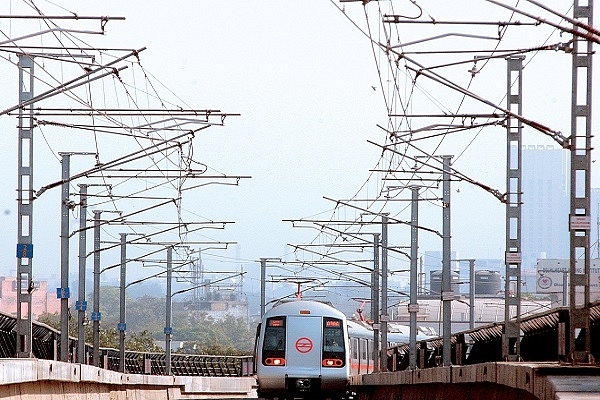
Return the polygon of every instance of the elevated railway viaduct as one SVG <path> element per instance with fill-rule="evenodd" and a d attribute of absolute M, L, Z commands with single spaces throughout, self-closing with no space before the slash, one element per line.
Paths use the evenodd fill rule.
<path fill-rule="evenodd" d="M 600 302 L 590 305 L 591 347 L 590 362 L 586 364 L 574 364 L 567 358 L 567 344 L 569 340 L 569 308 L 559 308 L 521 319 L 521 362 L 503 362 L 502 357 L 502 323 L 488 325 L 468 331 L 453 334 L 451 338 L 452 366 L 440 366 L 444 340 L 436 338 L 418 343 L 417 370 L 408 370 L 408 346 L 404 345 L 388 349 L 388 371 L 354 377 L 351 382 L 360 400 L 428 400 L 483 399 L 487 400 L 548 399 L 600 399 L 600 369 L 594 361 L 600 359 Z M 161 354 L 126 352 L 126 374 L 117 374 L 118 351 L 103 348 L 100 368 L 83 364 L 61 363 L 56 360 L 61 333 L 41 324 L 34 324 L 33 345 L 35 359 L 12 359 L 15 347 L 14 317 L 0 314 L 0 356 L 5 359 L 0 361 L 2 396 L 21 400 L 28 398 L 21 395 L 34 393 L 37 400 L 43 400 L 44 394 L 58 393 L 71 394 L 103 391 L 104 395 L 96 395 L 97 399 L 114 398 L 116 392 L 121 399 L 137 398 L 142 392 L 158 398 L 185 398 L 188 391 L 194 399 L 202 392 L 203 396 L 224 396 L 223 387 L 239 388 L 228 394 L 237 397 L 256 397 L 254 378 L 252 376 L 251 358 L 175 355 L 171 361 L 172 376 L 165 376 L 165 356 Z M 70 339 L 70 348 L 75 360 L 76 340 Z"/>

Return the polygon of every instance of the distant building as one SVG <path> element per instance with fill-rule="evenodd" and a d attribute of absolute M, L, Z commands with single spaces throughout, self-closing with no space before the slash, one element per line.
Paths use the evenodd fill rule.
<path fill-rule="evenodd" d="M 568 305 L 569 297 L 569 283 L 570 259 L 540 259 L 537 263 L 537 279 L 536 292 L 542 294 L 549 294 L 554 306 L 564 306 Z M 590 301 L 593 302 L 600 300 L 600 259 L 596 259 L 592 258 L 589 273 L 589 287 Z M 583 259 L 579 259 L 576 263 L 577 274 L 583 274 L 584 266 Z M 576 297 L 577 304 L 583 303 L 583 292 L 577 292 Z"/>
<path fill-rule="evenodd" d="M 248 303 L 246 299 L 240 299 L 239 293 L 232 291 L 226 291 L 212 290 L 207 292 L 206 296 L 203 298 L 192 300 L 187 306 L 189 312 L 205 313 L 216 321 L 223 320 L 229 315 L 233 316 L 235 318 L 243 318 L 247 323 L 249 314 Z"/>
<path fill-rule="evenodd" d="M 474 308 L 474 322 L 475 327 L 496 323 L 504 321 L 504 298 L 498 297 L 484 298 L 486 297 L 480 297 L 475 299 Z M 442 332 L 442 302 L 438 299 L 418 299 L 419 311 L 417 314 L 417 322 L 418 326 L 432 328 L 437 332 Z M 452 332 L 458 332 L 470 329 L 469 328 L 470 307 L 468 303 L 468 299 L 462 298 L 451 302 L 451 312 Z M 521 317 L 527 316 L 548 310 L 551 306 L 549 301 L 539 300 L 533 301 L 521 300 Z M 408 301 L 407 303 L 398 306 L 391 318 L 394 322 L 407 323 L 411 319 L 408 310 Z"/>
<path fill-rule="evenodd" d="M 570 239 L 568 227 L 568 221 L 570 209 L 570 162 L 569 151 L 550 145 L 548 146 L 523 146 L 523 173 L 522 188 L 523 192 L 522 239 L 522 262 L 523 274 L 522 279 L 526 284 L 529 291 L 536 287 L 536 266 L 538 259 L 569 259 Z M 600 250 L 598 246 L 599 230 L 598 218 L 600 206 L 600 189 L 592 188 L 590 195 L 590 210 L 592 225 L 590 236 L 592 257 L 600 258 Z"/>
<path fill-rule="evenodd" d="M 600 258 L 600 219 L 599 221 L 600 213 L 600 188 L 592 188 L 591 199 L 592 228 L 592 232 L 590 233 L 591 247 L 591 258 Z"/>
<path fill-rule="evenodd" d="M 60 299 L 56 298 L 56 290 L 48 291 L 48 283 L 45 281 L 35 281 L 31 300 L 32 310 L 32 315 L 34 319 L 44 313 L 60 313 Z M 0 310 L 6 313 L 16 315 L 17 311 L 17 281 L 15 277 L 0 277 Z"/>
<path fill-rule="evenodd" d="M 570 206 L 569 185 L 569 151 L 551 145 L 547 146 L 536 146 L 524 146 L 522 150 L 523 159 L 522 164 L 522 236 L 522 266 L 523 270 L 534 269 L 538 258 L 569 258 L 569 242 L 568 219 Z"/>

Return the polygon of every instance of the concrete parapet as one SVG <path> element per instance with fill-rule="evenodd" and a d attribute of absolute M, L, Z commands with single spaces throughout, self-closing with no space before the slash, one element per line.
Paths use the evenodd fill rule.
<path fill-rule="evenodd" d="M 509 363 L 497 363 L 497 376 L 496 383 L 502 385 L 526 391 L 530 393 L 534 393 L 535 368 L 532 364 Z"/>
<path fill-rule="evenodd" d="M 197 393 L 236 394 L 238 395 L 248 393 L 248 389 L 256 385 L 256 378 L 250 377 L 225 378 L 217 379 L 209 377 L 185 377 L 179 376 L 175 378 L 176 386 L 182 387 L 186 393 Z"/>
<path fill-rule="evenodd" d="M 454 383 L 462 383 L 471 382 L 477 379 L 477 371 L 469 366 L 451 366 L 451 381 Z"/>
<path fill-rule="evenodd" d="M 80 382 L 80 365 L 67 363 L 56 361 L 43 360 L 31 359 L 30 361 L 34 363 L 37 370 L 37 378 L 40 382 L 46 380 L 53 381 Z"/>
<path fill-rule="evenodd" d="M 30 359 L 15 359 L 14 362 L 3 362 L 0 359 L 0 378 L 2 383 L 6 384 L 37 381 L 38 376 L 38 372 L 36 367 L 35 369 Z"/>
<path fill-rule="evenodd" d="M 117 372 L 96 367 L 88 365 L 80 365 L 80 382 L 101 382 L 106 384 L 115 385 L 120 385 L 122 381 L 122 374 Z"/>
<path fill-rule="evenodd" d="M 580 399 L 585 400 L 600 398 L 600 368 L 593 366 L 580 367 L 553 363 L 510 363 L 498 362 L 464 366 L 452 366 L 410 371 L 379 373 L 352 377 L 351 384 L 356 387 L 360 400 L 399 398 L 410 400 L 418 400 L 434 398 L 438 400 L 453 400 L 457 398 L 490 398 L 507 400 L 516 399 L 537 399 L 541 400 Z"/>
<path fill-rule="evenodd" d="M 496 363 L 484 363 L 482 364 L 477 364 L 472 366 L 475 370 L 475 379 L 479 382 L 497 382 L 497 367 Z"/>
<path fill-rule="evenodd" d="M 451 383 L 451 367 L 436 367 L 438 368 L 418 369 L 413 372 L 414 376 L 413 383 L 415 384 L 430 383 Z"/>

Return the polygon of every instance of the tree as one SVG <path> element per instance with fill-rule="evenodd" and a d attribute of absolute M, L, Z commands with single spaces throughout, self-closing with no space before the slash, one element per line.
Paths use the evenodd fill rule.
<path fill-rule="evenodd" d="M 61 330 L 61 319 L 59 313 L 50 313 L 44 312 L 38 316 L 38 321 L 47 325 L 59 331 Z M 79 326 L 77 318 L 70 315 L 68 320 L 69 328 L 69 335 L 77 337 L 79 333 Z M 84 327 L 85 331 L 85 342 L 93 342 L 93 335 L 92 326 L 89 324 Z"/>
<path fill-rule="evenodd" d="M 209 316 L 204 313 L 196 315 L 190 316 L 190 319 L 193 323 L 176 330 L 175 333 L 179 339 L 185 340 L 183 347 L 177 352 L 196 354 L 225 355 L 247 355 L 252 353 L 254 342 L 254 332 L 250 330 L 242 318 L 236 318 L 230 315 L 226 317 L 223 321 L 215 321 Z"/>
<path fill-rule="evenodd" d="M 104 329 L 100 329 L 99 336 L 99 346 L 107 348 L 118 349 L 120 344 L 119 339 L 119 333 L 116 328 L 108 328 Z"/>
<path fill-rule="evenodd" d="M 205 312 L 196 312 L 186 308 L 183 303 L 173 303 L 173 339 L 186 342 L 178 352 L 197 354 L 224 355 L 247 355 L 252 353 L 254 342 L 254 330 L 249 328 L 243 318 L 237 318 L 230 315 L 221 321 L 216 321 Z M 163 328 L 165 324 L 165 298 L 146 295 L 134 300 L 126 297 L 127 331 L 125 346 L 127 350 L 146 352 L 160 352 L 163 350 L 154 344 L 154 339 L 164 339 Z M 100 333 L 100 347 L 119 348 L 119 333 L 117 329 L 117 325 L 119 318 L 119 288 L 112 286 L 103 286 L 101 290 L 102 295 L 101 306 L 102 317 Z M 60 317 L 58 313 L 52 314 L 44 313 L 38 320 L 60 331 Z M 70 318 L 69 323 L 70 336 L 77 336 L 77 318 Z M 93 339 L 92 324 L 85 326 L 86 332 L 85 339 L 87 343 L 92 343 Z"/>
<path fill-rule="evenodd" d="M 129 339 L 126 339 L 125 346 L 127 350 L 150 352 L 159 352 L 163 351 L 160 347 L 155 345 L 148 331 L 144 330 L 139 334 L 132 332 Z M 112 348 L 116 349 L 119 348 L 119 333 L 115 327 L 110 327 L 105 329 L 100 329 L 99 342 L 100 347 Z M 43 313 L 38 317 L 38 321 L 60 331 L 61 327 L 60 315 L 57 313 Z M 70 336 L 78 336 L 78 326 L 76 318 L 69 318 L 69 332 Z M 88 344 L 93 342 L 93 334 L 91 325 L 86 325 L 85 340 Z"/>
<path fill-rule="evenodd" d="M 125 345 L 126 350 L 132 351 L 143 352 L 165 352 L 161 347 L 156 345 L 149 331 L 144 330 L 138 333 L 134 332 L 131 333 L 130 337 L 126 340 Z"/>
<path fill-rule="evenodd" d="M 102 324 L 105 326 L 117 326 L 120 318 L 120 288 L 117 286 L 101 286 L 100 291 L 100 311 L 102 315 Z M 132 300 L 126 293 L 125 299 L 126 307 L 130 305 Z M 92 295 L 91 292 L 88 296 L 88 304 L 93 304 Z"/>
<path fill-rule="evenodd" d="M 135 300 L 130 301 L 127 305 L 127 325 L 129 330 L 138 331 L 146 330 L 150 332 L 162 332 L 165 325 L 166 314 L 165 303 L 165 299 L 146 295 L 144 295 Z"/>
<path fill-rule="evenodd" d="M 237 318 L 228 314 L 221 324 L 224 330 L 231 340 L 237 350 L 250 354 L 253 350 L 254 344 L 255 332 L 249 328 L 243 318 Z"/>

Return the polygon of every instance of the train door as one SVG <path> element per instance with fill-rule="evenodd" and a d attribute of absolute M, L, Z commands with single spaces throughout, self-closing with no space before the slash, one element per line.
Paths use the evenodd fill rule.
<path fill-rule="evenodd" d="M 286 345 L 288 357 L 286 361 L 287 371 L 288 375 L 293 376 L 302 373 L 302 376 L 312 376 L 316 377 L 320 376 L 321 354 L 322 317 L 302 316 L 288 316 L 287 329 L 287 341 Z"/>
<path fill-rule="evenodd" d="M 370 372 L 369 367 L 370 367 L 369 356 L 370 356 L 369 351 L 369 343 L 368 339 L 362 339 L 361 337 L 360 342 L 360 361 L 359 374 L 365 373 L 369 373 Z"/>
<path fill-rule="evenodd" d="M 359 338 L 352 337 L 350 341 L 351 351 L 351 373 L 354 374 L 360 374 L 359 342 Z"/>
<path fill-rule="evenodd" d="M 257 364 L 259 361 L 259 352 L 258 354 L 259 346 L 259 342 L 260 334 L 262 323 L 259 323 L 256 329 L 255 339 L 253 351 L 253 373 L 256 374 L 257 370 Z"/>

